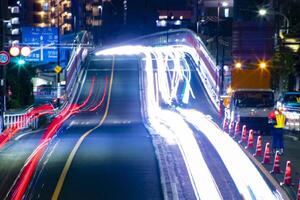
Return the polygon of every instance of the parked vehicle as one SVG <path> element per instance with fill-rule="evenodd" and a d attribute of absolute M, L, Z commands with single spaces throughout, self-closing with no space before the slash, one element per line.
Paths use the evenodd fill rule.
<path fill-rule="evenodd" d="M 276 104 L 277 107 L 280 108 L 285 112 L 299 112 L 300 114 L 300 92 L 284 92 L 279 98 Z"/>
<path fill-rule="evenodd" d="M 225 120 L 228 120 L 228 122 L 237 122 L 239 121 L 241 125 L 247 125 L 247 128 L 251 128 L 255 130 L 264 132 L 268 132 L 268 115 L 274 107 L 275 102 L 274 99 L 274 92 L 270 88 L 270 74 L 267 69 L 255 68 L 242 68 L 241 67 L 232 69 L 231 76 L 231 87 L 227 95 L 224 100 L 224 104 L 225 108 L 224 113 Z"/>

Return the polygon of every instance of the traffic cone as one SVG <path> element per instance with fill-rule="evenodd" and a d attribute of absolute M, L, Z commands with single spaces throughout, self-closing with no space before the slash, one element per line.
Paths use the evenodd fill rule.
<path fill-rule="evenodd" d="M 300 200 L 300 179 L 299 177 L 298 189 L 297 196 L 297 200 Z"/>
<path fill-rule="evenodd" d="M 264 155 L 262 163 L 265 164 L 270 164 L 270 143 L 268 143 L 270 142 L 266 143 L 264 154 Z"/>
<path fill-rule="evenodd" d="M 228 135 L 229 133 L 229 135 L 233 135 L 234 133 L 234 121 L 231 121 L 229 125 Z"/>
<path fill-rule="evenodd" d="M 238 142 L 241 143 L 246 142 L 246 138 L 247 130 L 246 125 L 243 125 L 242 134 L 241 140 Z"/>
<path fill-rule="evenodd" d="M 222 129 L 223 127 L 223 131 L 227 130 L 228 128 L 228 120 L 225 116 L 223 122 L 223 124 Z"/>
<path fill-rule="evenodd" d="M 254 156 L 262 156 L 262 140 L 261 136 L 258 136 L 257 141 L 255 154 L 252 155 Z"/>
<path fill-rule="evenodd" d="M 278 174 L 281 173 L 280 168 L 280 158 L 279 151 L 276 151 L 275 157 L 274 160 L 273 168 L 271 172 L 270 173 Z"/>
<path fill-rule="evenodd" d="M 291 162 L 289 161 L 287 161 L 286 166 L 284 177 L 284 178 L 283 182 L 279 183 L 282 185 L 290 186 L 292 184 L 291 177 Z"/>
<path fill-rule="evenodd" d="M 240 122 L 238 122 L 240 121 L 236 122 L 234 134 L 233 138 L 237 138 L 239 136 L 240 132 Z"/>
<path fill-rule="evenodd" d="M 253 132 L 252 128 L 249 132 L 248 140 L 247 147 L 246 145 L 245 149 L 250 149 L 254 147 L 253 141 L 254 139 Z"/>

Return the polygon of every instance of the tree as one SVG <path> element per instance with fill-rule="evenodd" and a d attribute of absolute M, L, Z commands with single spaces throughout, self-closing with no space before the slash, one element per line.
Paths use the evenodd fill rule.
<path fill-rule="evenodd" d="M 294 68 L 295 62 L 295 55 L 293 52 L 286 48 L 281 48 L 280 50 L 276 51 L 272 60 L 272 66 L 271 70 L 272 78 L 272 88 L 277 90 L 280 92 L 289 90 L 288 89 L 288 85 L 289 77 L 294 74 L 296 73 L 295 66 Z"/>

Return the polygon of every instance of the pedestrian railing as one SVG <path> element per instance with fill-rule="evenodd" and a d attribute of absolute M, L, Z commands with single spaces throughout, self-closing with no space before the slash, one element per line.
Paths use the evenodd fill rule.
<path fill-rule="evenodd" d="M 4 116 L 4 128 L 9 128 L 14 127 L 18 128 L 23 129 L 31 127 L 32 128 L 38 128 L 38 118 L 33 118 L 33 116 L 30 116 L 30 118 L 27 114 L 31 111 L 31 109 L 27 110 L 28 111 L 17 113 L 5 113 Z"/>
<path fill-rule="evenodd" d="M 286 116 L 286 127 L 284 127 L 288 130 L 295 131 L 300 131 L 300 112 L 284 112 L 284 113 Z"/>

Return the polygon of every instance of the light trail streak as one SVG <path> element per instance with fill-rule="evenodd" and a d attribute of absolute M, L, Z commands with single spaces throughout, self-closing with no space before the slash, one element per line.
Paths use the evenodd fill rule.
<path fill-rule="evenodd" d="M 92 94 L 94 87 L 95 77 L 93 77 L 91 86 L 87 97 L 83 103 L 79 105 L 75 104 L 70 104 L 59 113 L 50 124 L 47 128 L 45 132 L 40 140 L 39 144 L 35 150 L 27 160 L 20 172 L 14 183 L 8 193 L 6 197 L 15 200 L 21 200 L 31 180 L 33 175 L 35 172 L 41 158 L 48 146 L 51 140 L 56 134 L 58 130 L 67 119 L 75 113 L 79 112 L 81 108 L 85 106 L 89 100 Z"/>
<path fill-rule="evenodd" d="M 39 107 L 34 108 L 23 117 L 23 121 L 25 118 L 25 123 L 21 120 L 17 122 L 5 130 L 4 131 L 0 136 L 0 148 L 1 148 L 14 136 L 23 128 L 32 122 L 36 119 L 44 115 L 48 114 L 52 114 L 54 113 L 54 109 L 52 105 L 48 104 L 44 104 L 46 105 L 37 106 Z"/>
<path fill-rule="evenodd" d="M 184 159 L 195 193 L 198 199 L 222 199 L 222 198 L 214 180 L 206 164 L 195 139 L 192 131 L 179 115 L 173 112 L 169 111 L 162 110 L 154 100 L 156 93 L 154 87 L 153 88 L 154 82 L 153 78 L 154 76 L 154 71 L 152 63 L 152 58 L 148 55 L 156 50 L 149 51 L 146 57 L 146 78 L 145 76 L 146 84 L 145 82 L 146 90 L 146 101 L 149 124 L 155 131 L 163 137 L 169 142 L 178 144 L 182 155 Z M 163 80 L 158 82 L 159 85 L 161 83 L 165 85 L 165 77 Z M 158 68 L 162 66 L 159 64 Z"/>
<path fill-rule="evenodd" d="M 203 114 L 195 110 L 186 110 L 178 108 L 177 109 L 185 118 L 189 122 L 206 136 L 215 148 L 218 153 L 222 159 L 224 163 L 235 183 L 237 187 L 244 199 L 281 199 L 280 194 L 276 193 L 278 192 L 273 193 L 266 183 L 263 178 L 259 172 L 250 160 L 244 153 L 236 143 L 215 124 Z"/>

